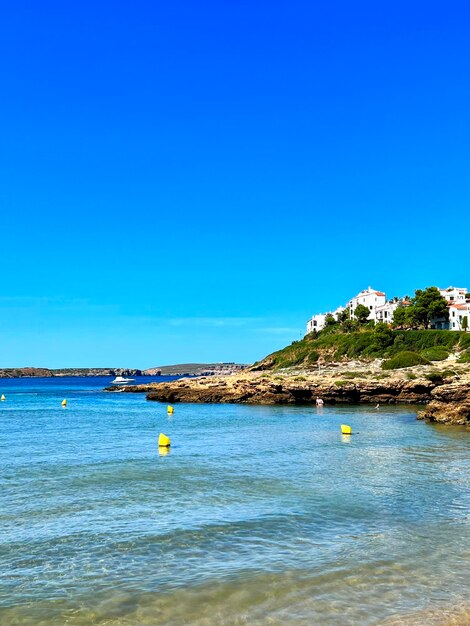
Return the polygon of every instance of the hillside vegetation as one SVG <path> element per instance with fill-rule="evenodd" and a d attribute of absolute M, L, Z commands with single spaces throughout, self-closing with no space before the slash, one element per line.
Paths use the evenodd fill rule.
<path fill-rule="evenodd" d="M 305 338 L 269 355 L 261 361 L 254 364 L 252 369 L 257 370 L 277 369 L 291 367 L 313 368 L 319 363 L 340 362 L 354 359 L 367 361 L 380 358 L 389 360 L 393 359 L 392 363 L 384 362 L 384 369 L 392 369 L 420 364 L 428 364 L 432 361 L 444 360 L 453 352 L 461 352 L 460 362 L 466 362 L 470 355 L 470 333 L 440 330 L 392 330 L 381 323 L 373 328 L 368 328 L 361 331 L 348 333 L 328 330 L 309 334 Z"/>

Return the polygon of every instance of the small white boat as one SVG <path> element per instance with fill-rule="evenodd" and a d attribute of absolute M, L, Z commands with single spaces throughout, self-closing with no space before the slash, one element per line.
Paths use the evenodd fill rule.
<path fill-rule="evenodd" d="M 111 381 L 111 384 L 117 384 L 115 385 L 130 383 L 128 382 L 132 382 L 136 379 L 130 378 L 126 378 L 121 376 L 117 376 L 114 380 Z"/>

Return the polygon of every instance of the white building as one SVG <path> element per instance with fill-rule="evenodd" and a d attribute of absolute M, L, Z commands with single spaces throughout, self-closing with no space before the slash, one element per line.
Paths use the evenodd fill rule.
<path fill-rule="evenodd" d="M 318 331 L 322 330 L 325 326 L 326 320 L 327 315 L 333 315 L 334 318 L 337 319 L 337 315 L 343 312 L 345 308 L 340 306 L 333 312 L 322 313 L 314 315 L 307 323 L 307 334 L 314 331 Z"/>
<path fill-rule="evenodd" d="M 441 296 L 445 298 L 448 302 L 455 303 L 465 303 L 466 301 L 468 292 L 466 288 L 450 287 L 446 289 L 439 289 Z"/>
<path fill-rule="evenodd" d="M 450 304 L 449 309 L 449 319 L 448 328 L 455 331 L 462 330 L 466 330 L 463 327 L 463 323 L 465 316 L 467 319 L 467 331 L 470 324 L 470 303 L 466 302 L 462 303 L 460 302 L 455 304 Z"/>
<path fill-rule="evenodd" d="M 373 320 L 377 323 L 382 322 L 388 324 L 392 323 L 394 313 L 398 306 L 406 306 L 410 304 L 409 300 L 393 301 L 386 302 L 386 293 L 374 290 L 370 286 L 348 302 L 346 306 L 349 312 L 350 318 L 354 319 L 354 312 L 359 303 L 369 309 L 369 320 Z M 467 317 L 467 322 L 470 326 L 470 295 L 467 288 L 450 287 L 446 289 L 439 289 L 440 294 L 447 300 L 449 308 L 449 322 L 442 317 L 433 319 L 430 324 L 431 329 L 462 330 L 462 324 L 465 317 Z M 307 334 L 315 330 L 320 332 L 325 326 L 325 320 L 328 315 L 333 315 L 336 320 L 338 314 L 344 311 L 345 307 L 340 307 L 333 312 L 314 315 L 307 323 Z"/>
<path fill-rule="evenodd" d="M 446 289 L 439 289 L 441 296 L 445 298 L 448 303 L 449 313 L 449 320 L 442 318 L 432 318 L 430 325 L 431 329 L 453 330 L 454 331 L 463 330 L 462 325 L 464 317 L 467 317 L 467 323 L 470 324 L 470 295 L 467 288 L 460 288 L 451 286 Z"/>
<path fill-rule="evenodd" d="M 313 316 L 307 322 L 307 334 L 314 331 L 319 331 L 323 329 L 325 325 L 325 320 L 327 313 L 321 313 Z"/>
<path fill-rule="evenodd" d="M 375 310 L 375 323 L 382 323 L 389 324 L 392 322 L 394 313 L 396 309 L 400 303 L 399 301 L 390 301 L 382 305 L 377 306 Z"/>
<path fill-rule="evenodd" d="M 359 304 L 365 306 L 370 310 L 368 320 L 376 320 L 376 311 L 377 307 L 383 307 L 386 303 L 386 296 L 384 292 L 373 290 L 369 285 L 368 289 L 362 291 L 347 303 L 351 319 L 354 319 L 354 311 Z"/>

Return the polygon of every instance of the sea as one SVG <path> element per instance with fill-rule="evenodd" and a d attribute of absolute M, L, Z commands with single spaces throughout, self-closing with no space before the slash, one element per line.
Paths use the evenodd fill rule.
<path fill-rule="evenodd" d="M 441 427 L 416 420 L 417 406 L 260 406 L 217 404 L 176 404 L 174 414 L 168 415 L 166 404 L 146 401 L 145 394 L 103 392 L 111 378 L 60 378 L 0 379 L 0 392 L 6 399 L 0 403 L 0 625 L 199 626 L 247 625 L 322 626 L 470 625 L 470 433 L 458 427 Z M 170 449 L 158 449 L 160 432 L 171 438 Z M 352 425 L 352 436 L 341 435 L 340 424 Z"/>

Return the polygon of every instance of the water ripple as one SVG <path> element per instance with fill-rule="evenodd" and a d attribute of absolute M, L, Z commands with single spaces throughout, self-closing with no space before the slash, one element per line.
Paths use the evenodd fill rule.
<path fill-rule="evenodd" d="M 328 407 L 320 414 L 307 407 L 179 406 L 170 422 L 163 407 L 139 397 L 106 396 L 75 388 L 66 412 L 56 405 L 64 391 L 45 387 L 13 399 L 1 414 L 0 447 L 0 568 L 0 624 L 153 625 L 215 625 L 258 624 L 360 626 L 436 623 L 439 615 L 445 619 L 463 619 L 470 567 L 468 544 L 470 532 L 470 438 L 467 432 L 435 428 L 415 420 L 413 410 L 392 408 L 376 413 L 364 407 Z M 174 442 L 168 456 L 158 456 L 157 439 L 159 431 L 168 432 Z M 356 434 L 346 442 L 339 435 L 339 425 L 347 419 Z M 450 601 L 463 607 L 457 617 L 449 611 Z"/>

